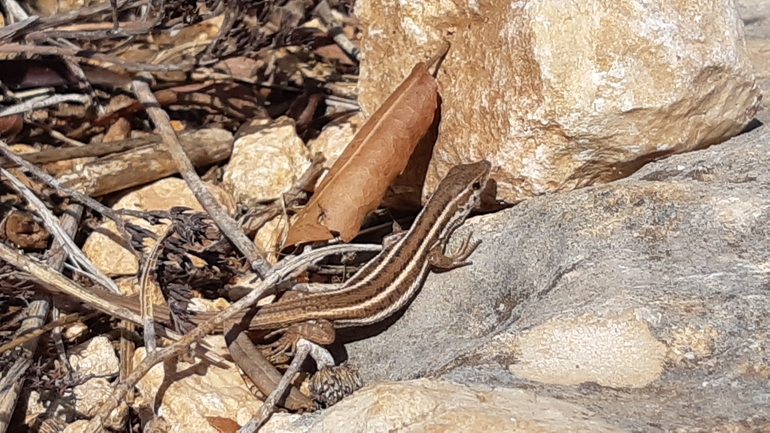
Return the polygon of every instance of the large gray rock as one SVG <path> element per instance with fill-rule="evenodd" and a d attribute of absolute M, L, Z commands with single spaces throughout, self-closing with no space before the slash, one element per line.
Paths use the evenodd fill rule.
<path fill-rule="evenodd" d="M 473 266 L 430 276 L 420 294 L 400 319 L 378 335 L 347 345 L 350 360 L 369 381 L 406 379 L 427 376 L 459 382 L 466 385 L 521 388 L 585 407 L 612 425 L 628 430 L 770 428 L 770 215 L 770 128 L 761 128 L 723 144 L 649 164 L 628 179 L 605 185 L 534 198 L 506 211 L 470 220 L 456 236 L 469 229 L 484 242 L 472 257 Z M 366 330 L 360 335 L 375 334 L 377 330 Z"/>

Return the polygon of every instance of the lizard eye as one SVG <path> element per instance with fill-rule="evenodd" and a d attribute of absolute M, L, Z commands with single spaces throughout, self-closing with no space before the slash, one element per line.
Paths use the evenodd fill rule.
<path fill-rule="evenodd" d="M 479 190 L 481 187 L 481 182 L 479 181 L 477 181 L 472 184 L 472 189 L 475 190 Z"/>

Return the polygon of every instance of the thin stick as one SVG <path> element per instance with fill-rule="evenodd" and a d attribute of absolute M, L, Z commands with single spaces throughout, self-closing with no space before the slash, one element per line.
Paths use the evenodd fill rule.
<path fill-rule="evenodd" d="M 114 305 L 93 292 L 86 289 L 46 266 L 35 262 L 7 245 L 0 243 L 0 258 L 16 268 L 29 274 L 29 278 L 43 285 L 51 290 L 64 293 L 77 299 L 93 308 L 115 317 L 133 322 L 138 325 L 142 325 L 141 316 L 126 308 Z M 173 340 L 181 340 L 181 336 L 175 332 L 156 324 L 157 330 L 160 335 Z M 203 354 L 205 358 L 220 366 L 224 361 L 221 357 L 212 352 Z"/>
<path fill-rule="evenodd" d="M 267 421 L 274 411 L 277 403 L 284 396 L 291 385 L 291 381 L 298 372 L 310 352 L 310 348 L 307 340 L 300 338 L 296 345 L 297 349 L 293 359 L 290 365 L 275 388 L 265 400 L 255 416 L 242 427 L 238 431 L 238 433 L 254 433 Z"/>
<path fill-rule="evenodd" d="M 272 288 L 277 285 L 297 269 L 303 266 L 309 265 L 334 251 L 343 251 L 343 247 L 350 248 L 354 245 L 337 245 L 332 247 L 320 248 L 285 261 L 287 263 L 270 271 L 261 282 L 257 283 L 248 294 L 209 320 L 201 324 L 172 345 L 149 354 L 142 362 L 126 379 L 118 384 L 109 398 L 96 412 L 95 419 L 99 418 L 102 424 L 107 417 L 120 403 L 128 392 L 156 364 L 182 354 L 191 346 L 215 330 L 223 328 L 224 323 L 242 311 L 254 305 Z M 371 250 L 373 245 L 365 245 L 359 250 Z M 3 248 L 0 244 L 0 253 Z"/>
<path fill-rule="evenodd" d="M 174 231 L 174 222 L 171 222 L 165 229 L 155 242 L 152 250 L 145 260 L 140 279 L 140 303 L 141 315 L 143 320 L 144 336 L 144 342 L 148 354 L 153 352 L 156 348 L 154 320 L 154 311 L 152 299 L 152 288 L 151 274 L 156 268 L 158 258 L 163 249 L 163 244 L 167 238 Z"/>
<path fill-rule="evenodd" d="M 18 337 L 6 344 L 0 347 L 0 354 L 13 349 L 48 332 L 58 326 L 62 326 L 76 321 L 82 317 L 79 313 L 71 313 L 48 323 L 41 327 L 33 330 Z M 81 319 L 84 321 L 94 317 L 99 313 L 94 312 L 86 316 Z"/>
<path fill-rule="evenodd" d="M 337 21 L 334 17 L 328 4 L 327 0 L 322 0 L 314 10 L 314 14 L 318 16 L 325 25 L 329 27 L 328 34 L 331 35 L 335 43 L 340 47 L 347 57 L 357 64 L 360 63 L 360 59 L 361 55 L 360 51 L 347 37 Z"/>
<path fill-rule="evenodd" d="M 133 80 L 132 89 L 136 97 L 144 106 L 163 140 L 167 150 L 176 164 L 180 173 L 185 180 L 195 196 L 221 231 L 246 258 L 250 262 L 252 270 L 263 278 L 269 271 L 270 266 L 263 256 L 257 250 L 255 245 L 240 229 L 236 221 L 229 216 L 225 210 L 208 190 L 187 157 L 174 131 L 170 126 L 168 114 L 161 108 L 147 83 L 139 80 Z"/>
<path fill-rule="evenodd" d="M 124 60 L 118 57 L 104 54 L 68 48 L 45 46 L 31 46 L 12 43 L 8 44 L 0 45 L 0 53 L 19 53 L 62 56 L 67 56 L 84 61 L 96 61 L 106 63 L 111 63 L 125 68 L 132 71 L 164 72 L 177 71 L 183 71 L 191 68 L 193 65 L 183 65 L 168 64 L 164 65 L 141 63 Z"/>
<path fill-rule="evenodd" d="M 91 104 L 91 99 L 88 95 L 76 94 L 56 94 L 58 95 L 46 96 L 39 96 L 12 106 L 4 107 L 0 112 L 0 117 L 29 112 L 30 111 L 47 107 L 64 102 L 74 102 L 86 105 Z"/>
<path fill-rule="evenodd" d="M 125 243 L 125 247 L 139 259 L 140 255 L 133 247 L 131 241 L 131 237 L 126 228 L 126 222 L 119 213 L 95 200 L 90 197 L 79 192 L 65 187 L 55 178 L 41 169 L 12 152 L 4 141 L 0 139 L 0 153 L 7 159 L 29 171 L 32 175 L 66 195 L 70 196 L 76 201 L 100 213 L 114 222 L 118 231 Z"/>
<path fill-rule="evenodd" d="M 14 411 L 13 409 L 22 389 L 24 374 L 32 363 L 33 356 L 37 349 L 39 338 L 34 338 L 23 344 L 22 348 L 18 350 L 16 360 L 12 366 L 0 382 L 0 412 L 0 432 L 4 432 Z M 17 335 L 23 335 L 30 330 L 39 329 L 43 322 L 43 318 L 47 316 L 50 309 L 51 301 L 44 299 L 33 301 L 27 310 L 27 318 L 23 320 Z M 61 218 L 61 225 L 64 229 L 68 237 L 73 238 L 77 231 L 79 220 L 82 213 L 82 205 L 70 205 L 68 211 Z M 60 242 L 55 239 L 50 249 L 56 251 L 48 261 L 49 267 L 57 271 L 61 270 L 67 255 Z M 71 368 L 64 352 L 59 327 L 55 327 L 52 335 L 60 358 L 67 367 Z"/>
<path fill-rule="evenodd" d="M 0 432 L 5 432 L 10 424 L 10 419 L 24 383 L 23 378 L 25 371 L 32 365 L 33 359 L 33 355 L 37 347 L 38 339 L 33 339 L 23 344 L 18 353 L 18 359 L 4 375 L 0 382 L 0 425 Z M 26 332 L 38 328 L 42 326 L 45 318 L 48 314 L 49 306 L 48 302 L 43 300 L 38 300 L 31 303 L 27 310 L 29 315 L 23 322 L 21 332 Z"/>
<path fill-rule="evenodd" d="M 4 168 L 0 168 L 0 175 L 4 176 L 17 189 L 43 220 L 45 225 L 54 236 L 62 245 L 66 251 L 71 261 L 88 271 L 93 279 L 114 293 L 121 293 L 114 281 L 105 275 L 91 261 L 75 244 L 60 225 L 58 220 L 50 211 L 40 199 L 19 180 Z"/>

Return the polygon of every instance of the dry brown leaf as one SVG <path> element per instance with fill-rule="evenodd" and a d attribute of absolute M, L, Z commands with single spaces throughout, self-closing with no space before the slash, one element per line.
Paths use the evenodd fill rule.
<path fill-rule="evenodd" d="M 210 425 L 222 433 L 233 433 L 239 430 L 241 426 L 234 420 L 229 418 L 219 417 L 215 417 L 207 417 L 206 418 Z"/>
<path fill-rule="evenodd" d="M 46 249 L 50 238 L 50 233 L 44 226 L 37 222 L 29 212 L 21 211 L 12 211 L 7 217 L 4 222 L 3 233 L 3 237 L 12 242 L 22 249 Z"/>
<path fill-rule="evenodd" d="M 0 117 L 0 138 L 7 139 L 15 136 L 20 133 L 23 128 L 23 117 L 19 114 L 4 117 Z"/>
<path fill-rule="evenodd" d="M 355 237 L 365 216 L 379 205 L 390 184 L 405 168 L 416 146 L 432 125 L 438 105 L 438 93 L 436 79 L 428 72 L 429 64 L 420 62 L 416 65 L 410 74 L 360 130 L 330 170 L 328 174 L 306 206 L 299 214 L 296 222 L 289 232 L 283 247 L 300 243 L 327 240 L 338 236 L 346 243 Z"/>

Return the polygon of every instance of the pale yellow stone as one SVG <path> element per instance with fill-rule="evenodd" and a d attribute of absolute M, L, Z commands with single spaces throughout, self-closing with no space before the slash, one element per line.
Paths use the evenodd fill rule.
<path fill-rule="evenodd" d="M 89 416 L 93 416 L 96 412 L 108 399 L 114 389 L 113 385 L 103 378 L 93 378 L 82 384 L 74 387 L 73 392 L 75 399 L 75 410 L 79 413 Z M 105 425 L 114 429 L 120 429 L 125 423 L 125 419 L 128 413 L 128 408 L 126 404 L 122 403 L 110 413 L 105 423 Z"/>
<path fill-rule="evenodd" d="M 514 337 L 512 348 L 517 362 L 508 367 L 515 375 L 528 379 L 551 384 L 573 385 L 585 382 L 595 382 L 603 386 L 618 387 L 642 387 L 659 378 L 663 370 L 667 348 L 652 335 L 646 322 L 639 319 L 630 311 L 616 317 L 604 318 L 588 315 L 550 320 Z"/>
<path fill-rule="evenodd" d="M 280 249 L 288 233 L 290 226 L 285 215 L 280 215 L 265 223 L 258 231 L 254 240 L 256 247 L 261 251 L 265 252 L 267 261 L 272 264 L 276 264 L 280 258 Z M 297 219 L 292 216 L 291 221 Z"/>
<path fill-rule="evenodd" d="M 454 383 L 423 379 L 413 381 L 376 383 L 357 392 L 326 411 L 318 422 L 307 431 L 312 433 L 395 432 L 436 432 L 479 433 L 502 432 L 617 432 L 622 431 L 596 417 L 584 407 L 540 395 L 530 391 L 517 389 L 477 389 Z M 264 432 L 272 432 L 269 428 Z"/>
<path fill-rule="evenodd" d="M 280 118 L 274 121 L 263 121 L 263 125 L 253 125 L 256 131 L 237 138 L 234 144 L 233 153 L 223 176 L 223 187 L 233 195 L 239 202 L 251 205 L 261 201 L 275 199 L 292 187 L 310 165 L 309 153 L 301 139 L 297 136 L 293 120 L 286 118 Z"/>
<path fill-rule="evenodd" d="M 240 421 L 253 417 L 261 405 L 260 401 L 251 393 L 241 377 L 238 368 L 231 363 L 228 370 L 198 361 L 193 365 L 181 362 L 176 365 L 175 371 L 166 371 L 163 364 L 156 365 L 138 382 L 137 387 L 144 401 L 158 404 L 158 413 L 174 426 L 172 431 L 182 432 L 220 433 L 205 417 L 222 417 Z M 134 360 L 135 366 L 145 358 L 144 347 L 136 350 Z M 162 386 L 163 392 L 159 392 Z"/>
<path fill-rule="evenodd" d="M 107 376 L 117 374 L 119 369 L 119 362 L 111 343 L 107 337 L 101 336 L 97 336 L 80 345 L 69 350 L 69 362 L 77 373 L 84 375 Z"/>
<path fill-rule="evenodd" d="M 309 141 L 308 146 L 313 153 L 318 152 L 322 153 L 326 159 L 324 162 L 324 167 L 329 168 L 333 165 L 363 125 L 365 121 L 363 114 L 359 113 L 342 121 L 331 123 L 324 128 L 317 138 Z"/>

